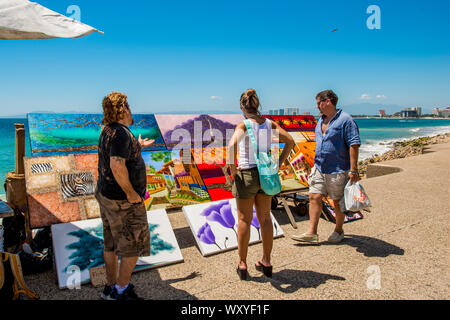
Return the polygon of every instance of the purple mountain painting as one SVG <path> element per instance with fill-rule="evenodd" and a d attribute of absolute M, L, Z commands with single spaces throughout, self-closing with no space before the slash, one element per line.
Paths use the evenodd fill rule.
<path fill-rule="evenodd" d="M 201 115 L 157 115 L 155 116 L 162 135 L 167 147 L 171 149 L 178 145 L 194 147 L 204 147 L 214 142 L 217 146 L 219 144 L 226 146 L 234 131 L 237 124 L 244 120 L 244 116 L 237 114 L 224 114 L 210 115 L 205 114 Z"/>

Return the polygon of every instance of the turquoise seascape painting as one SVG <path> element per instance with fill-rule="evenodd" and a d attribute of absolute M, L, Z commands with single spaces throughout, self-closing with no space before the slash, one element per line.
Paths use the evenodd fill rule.
<path fill-rule="evenodd" d="M 56 267 L 60 289 L 74 285 L 83 284 L 89 282 L 90 278 L 89 269 L 104 265 L 103 252 L 104 243 L 103 236 L 103 225 L 101 219 L 87 220 L 61 224 L 52 225 L 53 244 L 54 246 Z M 151 254 L 147 257 L 140 257 L 134 271 L 138 271 L 162 266 L 184 261 L 177 241 L 168 217 L 166 211 L 162 209 L 147 211 L 147 217 L 150 233 L 150 248 Z"/>
<path fill-rule="evenodd" d="M 98 140 L 103 126 L 102 122 L 103 114 L 66 114 L 44 113 L 31 113 L 27 115 L 30 135 L 31 149 L 33 156 L 40 155 L 59 155 L 83 153 L 97 153 Z M 156 141 L 153 144 L 144 150 L 151 151 L 162 150 L 166 149 L 165 144 L 154 116 L 153 114 L 133 114 L 134 124 L 129 128 L 137 139 L 140 134 L 144 138 Z"/>

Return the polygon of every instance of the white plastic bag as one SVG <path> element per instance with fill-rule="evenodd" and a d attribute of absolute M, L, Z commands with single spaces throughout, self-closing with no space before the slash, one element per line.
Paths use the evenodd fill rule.
<path fill-rule="evenodd" d="M 345 211 L 359 211 L 363 209 L 371 206 L 371 203 L 363 187 L 357 181 L 350 186 L 350 180 L 345 187 L 344 192 Z"/>

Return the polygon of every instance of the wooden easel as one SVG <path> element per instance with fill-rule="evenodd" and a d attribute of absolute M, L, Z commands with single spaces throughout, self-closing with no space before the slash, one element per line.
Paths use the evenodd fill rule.
<path fill-rule="evenodd" d="M 24 124 L 15 124 L 15 171 L 7 173 L 6 180 L 6 191 L 7 201 L 10 206 L 21 211 L 25 217 L 25 229 L 27 238 L 25 242 L 30 243 L 32 239 L 32 235 L 29 216 L 25 182 L 24 162 L 25 150 L 25 131 Z"/>

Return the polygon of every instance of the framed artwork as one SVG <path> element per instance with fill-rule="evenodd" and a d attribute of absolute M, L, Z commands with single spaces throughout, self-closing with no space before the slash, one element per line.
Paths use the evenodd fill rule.
<path fill-rule="evenodd" d="M 31 149 L 33 156 L 58 155 L 85 153 L 96 153 L 100 134 L 103 127 L 102 121 L 103 119 L 103 114 L 66 114 L 44 113 L 30 113 L 28 116 L 28 122 L 31 144 Z M 140 134 L 144 138 L 154 139 L 155 141 L 147 150 L 158 150 L 165 149 L 165 145 L 154 116 L 153 114 L 133 114 L 134 125 L 130 126 L 130 129 L 137 138 Z"/>
<path fill-rule="evenodd" d="M 188 206 L 183 207 L 183 212 L 190 226 L 192 232 L 199 248 L 203 256 L 206 256 L 237 248 L 237 227 L 238 221 L 236 203 L 235 199 L 228 200 L 211 202 L 212 203 Z M 256 211 L 254 211 L 254 217 L 251 224 L 250 239 L 250 243 L 256 243 L 261 241 L 261 235 L 260 226 L 256 216 Z M 274 237 L 278 237 L 283 236 L 283 231 L 271 213 L 271 218 L 273 225 L 273 233 Z"/>
<path fill-rule="evenodd" d="M 88 283 L 90 279 L 89 269 L 104 265 L 103 252 L 104 245 L 103 236 L 103 227 L 101 219 L 94 219 L 82 221 L 53 225 L 51 226 L 56 269 L 59 287 L 61 289 L 80 284 Z M 135 271 L 145 270 L 184 261 L 167 214 L 164 209 L 160 209 L 147 212 L 150 234 L 151 255 L 147 257 L 140 257 L 137 264 Z"/>

